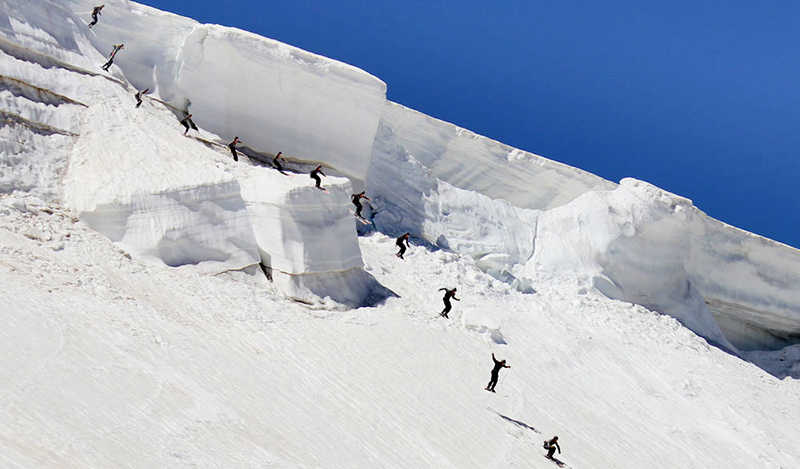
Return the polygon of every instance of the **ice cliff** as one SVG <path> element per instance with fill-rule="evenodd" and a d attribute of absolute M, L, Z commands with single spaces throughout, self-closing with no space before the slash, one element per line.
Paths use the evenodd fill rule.
<path fill-rule="evenodd" d="M 138 257 L 171 266 L 194 265 L 209 271 L 263 268 L 288 295 L 309 303 L 328 298 L 347 307 L 371 304 L 391 294 L 363 270 L 354 220 L 347 210 L 351 191 L 366 189 L 374 204 L 365 211 L 379 231 L 395 236 L 407 231 L 420 243 L 472 256 L 481 269 L 527 293 L 544 287 L 551 276 L 573 276 L 579 288 L 595 288 L 610 297 L 638 304 L 675 317 L 700 335 L 727 348 L 773 348 L 797 342 L 800 332 L 800 252 L 711 219 L 686 199 L 631 178 L 616 184 L 580 170 L 497 142 L 385 100 L 386 84 L 362 70 L 245 31 L 197 22 L 128 1 L 107 2 L 99 27 L 89 30 L 83 21 L 94 4 L 84 0 L 22 2 L 0 0 L 0 100 L 3 120 L 0 129 L 0 191 L 23 191 L 37 197 L 61 199 L 77 210 L 89 225 Z M 223 145 L 238 135 L 250 150 L 251 164 L 233 163 Z M 330 194 L 316 190 L 306 175 L 313 162 L 325 165 Z M 281 150 L 297 174 L 288 177 L 260 164 Z M 200 130 L 185 138 L 177 122 L 185 110 L 193 113 Z M 99 69 L 113 44 L 126 44 L 107 75 Z M 133 108 L 133 92 L 148 87 L 152 96 L 141 109 Z"/>

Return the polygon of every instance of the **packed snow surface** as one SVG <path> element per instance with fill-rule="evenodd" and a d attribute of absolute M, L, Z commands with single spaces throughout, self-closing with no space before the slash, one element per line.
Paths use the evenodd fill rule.
<path fill-rule="evenodd" d="M 671 318 L 567 282 L 554 281 L 540 287 L 535 295 L 522 294 L 476 269 L 469 257 L 412 246 L 403 262 L 395 257 L 393 240 L 380 234 L 359 238 L 365 269 L 398 295 L 377 307 L 342 311 L 314 310 L 285 299 L 262 275 L 238 272 L 209 276 L 193 265 L 170 269 L 130 259 L 105 237 L 89 229 L 70 209 L 20 196 L 0 197 L 0 306 L 5 322 L 0 334 L 0 407 L 0 465 L 7 467 L 334 467 L 550 468 L 554 464 L 543 458 L 542 440 L 558 434 L 563 452 L 558 458 L 574 468 L 794 468 L 800 465 L 797 443 L 800 416 L 798 380 L 781 380 L 709 344 Z M 496 395 L 485 391 L 494 354 L 512 367 L 501 371 Z M 437 315 L 442 307 L 440 287 L 459 289 L 449 321 Z"/>
<path fill-rule="evenodd" d="M 709 218 L 689 200 L 635 179 L 613 182 L 481 136 L 385 100 L 386 84 L 362 70 L 239 30 L 197 22 L 127 1 L 110 1 L 92 31 L 85 26 L 94 3 L 0 0 L 0 309 L 4 326 L 0 332 L 0 466 L 18 467 L 553 467 L 542 455 L 541 441 L 558 433 L 568 467 L 662 467 L 799 468 L 800 388 L 800 252 Z M 485 391 L 493 352 L 513 367 L 502 371 L 497 395 Z M 354 220 L 349 194 L 365 189 L 370 200 L 363 212 L 373 223 Z M 449 320 L 440 317 L 443 287 L 459 289 Z M 403 261 L 395 256 L 394 237 L 409 231 L 413 243 Z M 114 44 L 124 44 L 108 74 L 99 69 Z M 307 175 L 319 163 L 326 173 L 321 192 Z M 177 121 L 191 111 L 199 128 L 185 133 Z M 244 142 L 237 163 L 226 146 L 236 135 Z M 284 173 L 269 166 L 277 150 L 287 157 Z M 150 88 L 141 108 L 134 107 L 134 92 Z"/>

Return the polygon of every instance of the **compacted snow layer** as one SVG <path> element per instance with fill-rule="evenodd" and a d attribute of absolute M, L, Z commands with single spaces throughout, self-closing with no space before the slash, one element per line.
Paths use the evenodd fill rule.
<path fill-rule="evenodd" d="M 4 326 L 0 332 L 0 465 L 8 467 L 176 467 L 329 467 L 553 468 L 553 463 L 543 458 L 542 440 L 558 434 L 563 452 L 558 457 L 572 468 L 788 468 L 799 467 L 800 389 L 795 378 L 777 379 L 731 355 L 714 348 L 669 317 L 607 298 L 570 283 L 542 284 L 535 295 L 523 295 L 474 268 L 471 258 L 412 245 L 404 261 L 395 257 L 393 240 L 379 234 L 359 239 L 366 270 L 398 295 L 378 307 L 339 312 L 307 309 L 281 295 L 258 271 L 208 275 L 195 266 L 168 269 L 132 260 L 106 238 L 89 229 L 72 210 L 24 196 L 0 196 L 0 306 Z M 501 373 L 496 395 L 485 391 L 494 354 L 512 366 Z M 450 320 L 438 316 L 442 307 L 440 287 L 459 287 Z"/>

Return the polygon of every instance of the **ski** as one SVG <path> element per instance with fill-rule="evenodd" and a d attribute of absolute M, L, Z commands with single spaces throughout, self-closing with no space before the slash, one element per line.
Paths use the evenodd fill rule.
<path fill-rule="evenodd" d="M 347 210 L 352 214 L 353 214 L 355 218 L 359 220 L 362 224 L 368 225 L 373 223 L 368 220 L 367 220 L 361 216 L 354 214 L 356 213 L 352 210 Z"/>
<path fill-rule="evenodd" d="M 563 468 L 567 468 L 570 467 L 566 465 L 566 464 L 559 460 L 555 458 L 551 458 L 546 455 L 543 455 L 543 457 L 551 461 L 557 465 L 559 467 Z"/>
<path fill-rule="evenodd" d="M 96 33 L 93 30 L 91 26 L 89 26 L 89 23 L 87 23 L 82 20 L 80 21 L 82 21 L 84 25 L 86 25 L 88 30 L 96 37 L 97 37 Z"/>

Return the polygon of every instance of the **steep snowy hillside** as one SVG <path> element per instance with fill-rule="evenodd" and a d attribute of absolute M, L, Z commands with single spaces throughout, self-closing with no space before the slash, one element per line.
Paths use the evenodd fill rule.
<path fill-rule="evenodd" d="M 403 262 L 393 256 L 393 240 L 379 234 L 359 239 L 367 271 L 398 295 L 378 307 L 341 311 L 311 310 L 283 298 L 263 276 L 234 271 L 210 277 L 191 265 L 169 270 L 132 259 L 61 206 L 5 195 L 0 198 L 0 305 L 5 325 L 0 331 L 0 409 L 0 467 L 330 467 L 552 468 L 541 447 L 542 440 L 558 434 L 563 452 L 558 458 L 574 468 L 795 468 L 800 464 L 797 442 L 800 417 L 798 380 L 777 380 L 756 367 L 709 345 L 674 320 L 568 283 L 552 282 L 533 295 L 519 293 L 478 270 L 467 257 L 413 246 Z M 440 317 L 439 287 L 458 287 L 458 298 L 448 321 Z M 496 394 L 485 392 L 494 353 L 512 367 L 501 372 Z"/>
<path fill-rule="evenodd" d="M 362 70 L 236 29 L 203 24 L 128 1 L 111 0 L 95 28 L 85 27 L 93 4 L 86 0 L 42 1 L 0 0 L 0 310 L 5 326 L 0 332 L 0 466 L 18 467 L 554 467 L 542 457 L 541 440 L 559 434 L 568 467 L 671 468 L 679 467 L 800 468 L 800 451 L 795 449 L 800 419 L 800 252 L 708 218 L 688 200 L 632 178 L 613 182 L 481 136 L 385 100 L 386 84 Z M 485 392 L 494 353 L 513 366 L 502 371 L 497 395 Z M 363 212 L 372 222 L 354 220 L 349 195 L 362 189 L 372 200 Z M 440 318 L 442 288 L 459 287 L 451 318 Z M 413 244 L 403 261 L 395 256 L 394 237 L 409 231 Z M 123 44 L 107 73 L 100 68 L 114 44 Z M 243 141 L 237 162 L 225 146 L 236 136 Z M 318 164 L 323 165 L 322 191 L 307 174 Z M 178 121 L 190 113 L 200 129 L 184 130 Z M 270 164 L 278 150 L 286 157 L 284 173 Z M 141 107 L 135 107 L 134 92 L 150 88 Z"/>
<path fill-rule="evenodd" d="M 242 31 L 199 23 L 128 1 L 110 3 L 96 29 L 83 27 L 93 4 L 85 0 L 60 3 L 3 1 L 7 21 L 0 24 L 6 123 L 5 155 L 25 155 L 5 161 L 2 187 L 52 195 L 60 190 L 52 180 L 69 167 L 62 191 L 66 202 L 79 210 L 83 219 L 139 257 L 156 259 L 169 265 L 200 264 L 211 270 L 263 265 L 269 270 L 283 248 L 254 242 L 276 237 L 253 228 L 260 201 L 243 201 L 240 181 L 228 165 L 216 166 L 202 155 L 239 135 L 256 161 L 266 161 L 279 150 L 302 172 L 321 162 L 331 174 L 346 176 L 356 191 L 366 187 L 374 205 L 366 211 L 379 231 L 395 236 L 409 231 L 416 240 L 476 258 L 481 269 L 527 293 L 554 274 L 570 273 L 605 294 L 674 316 L 696 332 L 729 349 L 777 349 L 797 342 L 800 334 L 800 256 L 796 250 L 752 235 L 710 219 L 687 200 L 634 181 L 621 187 L 585 172 L 491 140 L 385 100 L 386 84 L 359 69 Z M 344 191 L 333 202 L 342 218 L 326 218 L 327 240 L 314 235 L 293 251 L 295 270 L 276 267 L 285 293 L 315 303 L 328 296 L 345 305 L 369 304 L 387 294 L 357 267 L 353 233 L 339 236 L 346 221 Z M 176 132 L 161 132 L 176 124 L 169 110 L 179 118 L 192 111 L 205 145 L 184 139 Z M 135 89 L 149 88 L 154 99 L 146 110 L 126 105 Z M 112 44 L 125 44 L 107 75 L 97 73 Z M 331 253 L 330 241 L 347 254 L 323 273 L 317 266 Z M 354 277 L 344 282 L 334 278 L 343 271 Z"/>

